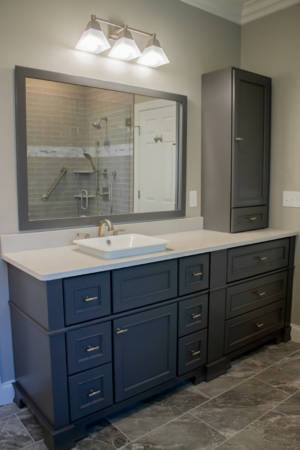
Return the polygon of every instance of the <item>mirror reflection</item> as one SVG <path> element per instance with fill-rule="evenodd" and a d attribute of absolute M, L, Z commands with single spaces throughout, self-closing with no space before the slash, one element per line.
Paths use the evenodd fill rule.
<path fill-rule="evenodd" d="M 177 209 L 178 195 L 178 126 L 180 110 L 177 102 L 173 101 L 116 91 L 31 78 L 26 78 L 26 116 L 28 199 L 29 219 L 32 221 L 45 219 L 120 215 L 145 212 L 172 211 Z"/>

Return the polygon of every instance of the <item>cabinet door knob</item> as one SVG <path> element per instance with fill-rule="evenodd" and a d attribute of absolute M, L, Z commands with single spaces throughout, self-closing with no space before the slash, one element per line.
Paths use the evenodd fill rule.
<path fill-rule="evenodd" d="M 192 319 L 195 320 L 201 318 L 202 314 L 200 313 L 196 314 L 192 314 Z"/>
<path fill-rule="evenodd" d="M 191 351 L 192 355 L 192 357 L 196 357 L 196 356 L 200 355 L 201 351 L 199 350 L 195 350 L 197 351 Z"/>
<path fill-rule="evenodd" d="M 266 256 L 261 256 L 263 257 L 258 257 L 259 261 L 262 262 L 266 262 L 268 259 L 268 257 Z"/>
<path fill-rule="evenodd" d="M 84 302 L 90 302 L 98 300 L 98 296 L 94 296 L 96 297 L 86 297 L 84 300 Z"/>
<path fill-rule="evenodd" d="M 119 329 L 119 327 L 116 331 L 116 334 L 119 335 L 124 334 L 128 332 L 128 329 Z"/>
<path fill-rule="evenodd" d="M 99 350 L 100 347 L 98 346 L 90 346 L 86 348 L 86 352 L 93 352 Z"/>
<path fill-rule="evenodd" d="M 195 277 L 199 277 L 203 275 L 203 272 L 195 272 L 197 273 L 192 273 L 192 276 Z"/>
<path fill-rule="evenodd" d="M 243 142 L 244 140 L 244 138 L 242 137 L 235 137 L 235 141 L 238 142 Z"/>
<path fill-rule="evenodd" d="M 88 397 L 90 398 L 100 394 L 101 392 L 101 390 L 92 390 L 92 391 L 88 393 Z"/>
<path fill-rule="evenodd" d="M 255 293 L 260 297 L 262 297 L 266 296 L 267 292 L 265 291 L 259 291 Z"/>
<path fill-rule="evenodd" d="M 257 322 L 259 323 L 256 323 L 256 327 L 259 329 L 263 327 L 264 325 L 265 324 L 261 322 Z"/>

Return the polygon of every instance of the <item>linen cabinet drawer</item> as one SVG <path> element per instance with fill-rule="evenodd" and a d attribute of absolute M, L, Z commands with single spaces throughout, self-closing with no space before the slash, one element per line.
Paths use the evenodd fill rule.
<path fill-rule="evenodd" d="M 281 240 L 271 241 L 264 243 L 235 248 L 228 251 L 228 264 L 227 281 L 230 282 L 285 267 L 288 265 L 289 253 L 289 239 L 279 239 Z"/>
<path fill-rule="evenodd" d="M 195 295 L 179 302 L 179 314 L 178 333 L 180 337 L 200 330 L 207 327 L 208 317 L 208 295 Z"/>
<path fill-rule="evenodd" d="M 113 293 L 113 308 L 114 312 L 120 312 L 166 300 L 177 296 L 177 260 L 162 262 L 132 267 L 113 271 L 112 275 Z"/>
<path fill-rule="evenodd" d="M 67 332 L 67 349 L 68 369 L 70 374 L 71 374 L 85 370 L 110 362 L 112 357 L 111 332 L 111 322 L 104 323 L 83 327 L 79 329 Z"/>
<path fill-rule="evenodd" d="M 206 289 L 209 287 L 209 254 L 204 254 L 202 255 L 190 256 L 179 260 L 179 295 L 184 295 L 198 291 Z"/>
<path fill-rule="evenodd" d="M 70 409 L 72 421 L 112 405 L 113 401 L 112 376 L 112 364 L 107 364 L 99 368 L 91 369 L 85 372 L 69 377 Z"/>
<path fill-rule="evenodd" d="M 94 274 L 70 278 L 64 280 L 64 295 L 65 317 L 66 325 L 69 325 L 86 321 L 104 316 L 109 315 L 111 311 L 110 288 L 110 272 L 104 272 L 106 273 Z"/>
<path fill-rule="evenodd" d="M 284 301 L 286 297 L 287 279 L 287 272 L 283 272 L 277 274 L 269 275 L 257 280 L 245 282 L 235 286 L 230 287 L 227 289 L 226 310 L 226 317 L 229 319 L 275 302 Z"/>
<path fill-rule="evenodd" d="M 231 209 L 231 232 L 237 232 L 248 231 L 267 227 L 268 223 L 268 206 L 259 206 L 257 207 L 235 208 Z"/>
<path fill-rule="evenodd" d="M 268 306 L 247 314 L 228 320 L 225 327 L 225 353 L 228 354 L 252 342 L 254 342 L 263 336 L 266 335 L 283 327 L 284 321 L 284 303 L 280 302 Z"/>
<path fill-rule="evenodd" d="M 179 339 L 178 344 L 178 375 L 182 375 L 187 372 L 196 369 L 206 363 L 207 355 L 207 330 L 203 330 L 203 331 L 189 335 Z"/>

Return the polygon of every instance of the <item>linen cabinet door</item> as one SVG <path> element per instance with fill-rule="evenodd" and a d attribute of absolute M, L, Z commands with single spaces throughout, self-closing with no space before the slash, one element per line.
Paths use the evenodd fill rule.
<path fill-rule="evenodd" d="M 271 81 L 269 78 L 236 69 L 233 69 L 233 123 L 232 188 L 232 207 L 242 207 L 260 205 L 268 204 L 269 166 L 270 138 L 270 109 Z"/>
<path fill-rule="evenodd" d="M 173 304 L 148 311 L 134 314 L 114 321 L 114 353 L 115 375 L 115 398 L 117 402 L 121 401 L 169 380 L 176 376 L 177 320 L 177 305 Z"/>

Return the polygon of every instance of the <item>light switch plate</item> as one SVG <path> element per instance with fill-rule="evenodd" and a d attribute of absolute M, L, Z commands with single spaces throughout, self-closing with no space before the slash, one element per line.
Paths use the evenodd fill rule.
<path fill-rule="evenodd" d="M 197 191 L 189 191 L 189 206 L 192 207 L 197 207 Z"/>
<path fill-rule="evenodd" d="M 286 207 L 299 207 L 300 209 L 300 192 L 298 191 L 283 191 L 283 206 Z"/>

